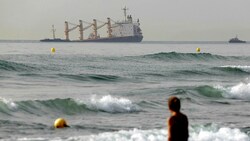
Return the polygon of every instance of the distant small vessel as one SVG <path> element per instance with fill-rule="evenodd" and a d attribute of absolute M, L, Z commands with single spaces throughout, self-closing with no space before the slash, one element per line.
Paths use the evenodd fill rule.
<path fill-rule="evenodd" d="M 243 40 L 238 39 L 237 35 L 236 37 L 229 40 L 229 43 L 246 43 L 246 41 L 241 41 Z"/>

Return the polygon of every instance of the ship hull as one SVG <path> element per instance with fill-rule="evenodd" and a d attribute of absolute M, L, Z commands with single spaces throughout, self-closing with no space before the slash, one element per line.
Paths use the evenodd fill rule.
<path fill-rule="evenodd" d="M 62 40 L 64 39 L 55 38 L 57 39 L 43 39 L 39 41 L 41 42 L 69 42 L 66 40 Z"/>
<path fill-rule="evenodd" d="M 246 41 L 229 41 L 229 43 L 246 43 Z"/>
<path fill-rule="evenodd" d="M 44 42 L 141 42 L 143 38 L 143 36 L 126 36 L 124 37 L 119 37 L 103 38 L 94 39 L 78 40 L 71 40 L 55 39 L 44 39 L 39 41 Z"/>

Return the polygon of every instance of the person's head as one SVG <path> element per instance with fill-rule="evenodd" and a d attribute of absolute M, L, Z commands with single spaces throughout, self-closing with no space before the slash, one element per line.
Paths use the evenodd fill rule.
<path fill-rule="evenodd" d="M 175 112 L 179 112 L 180 110 L 181 104 L 180 106 L 180 101 L 177 97 L 173 96 L 171 96 L 168 100 L 168 105 L 170 110 Z"/>

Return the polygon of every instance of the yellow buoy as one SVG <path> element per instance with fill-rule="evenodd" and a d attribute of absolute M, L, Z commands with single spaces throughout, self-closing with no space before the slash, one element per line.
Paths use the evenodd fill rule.
<path fill-rule="evenodd" d="M 51 48 L 51 52 L 54 53 L 55 53 L 55 48 Z"/>
<path fill-rule="evenodd" d="M 60 128 L 69 127 L 66 122 L 65 119 L 61 118 L 59 118 L 55 120 L 54 125 L 55 128 Z"/>
<path fill-rule="evenodd" d="M 200 52 L 200 48 L 196 48 L 196 51 L 199 52 Z"/>

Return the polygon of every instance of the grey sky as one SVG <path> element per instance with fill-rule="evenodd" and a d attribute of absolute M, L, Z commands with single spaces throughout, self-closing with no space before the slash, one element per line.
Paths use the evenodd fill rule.
<path fill-rule="evenodd" d="M 152 40 L 157 41 L 161 40 L 166 41 L 191 41 L 195 40 L 202 41 L 225 41 L 237 34 L 241 40 L 250 40 L 250 0 L 0 0 L 0 15 L 1 19 L 0 24 L 0 39 L 31 39 L 37 40 L 48 37 L 52 38 L 51 25 L 54 24 L 56 29 L 56 36 L 64 39 L 64 21 L 69 21 L 78 24 L 78 20 L 80 19 L 91 22 L 95 18 L 102 21 L 106 21 L 106 18 L 109 17 L 116 21 L 123 19 L 123 14 L 121 8 L 125 6 L 129 8 L 128 13 L 132 15 L 135 21 L 138 17 L 141 23 L 141 27 L 144 35 L 144 40 Z M 72 39 L 78 38 L 78 32 L 74 30 L 70 35 Z M 102 36 L 106 36 L 100 31 Z"/>

